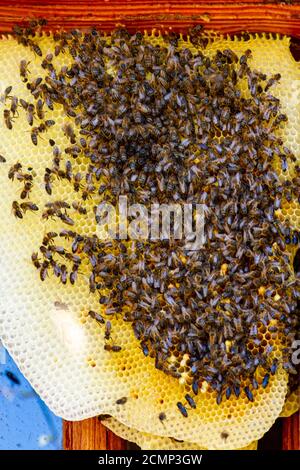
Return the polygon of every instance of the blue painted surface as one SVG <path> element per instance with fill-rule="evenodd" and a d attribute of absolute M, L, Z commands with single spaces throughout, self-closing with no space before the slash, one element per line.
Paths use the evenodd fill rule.
<path fill-rule="evenodd" d="M 16 365 L 5 350 L 0 351 L 0 450 L 54 450 L 62 448 L 62 420 L 54 415 L 47 407 L 34 391 L 18 369 Z"/>

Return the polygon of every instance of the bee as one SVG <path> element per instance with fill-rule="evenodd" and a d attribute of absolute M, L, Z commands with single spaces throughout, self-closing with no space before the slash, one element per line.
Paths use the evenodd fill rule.
<path fill-rule="evenodd" d="M 195 395 L 198 395 L 198 391 L 199 389 L 197 380 L 194 380 L 192 384 L 192 390 Z"/>
<path fill-rule="evenodd" d="M 36 99 L 40 94 L 41 90 L 42 87 L 40 86 L 42 82 L 42 78 L 40 77 L 37 78 L 37 79 L 32 82 L 28 82 L 26 86 L 27 88 Z"/>
<path fill-rule="evenodd" d="M 299 241 L 299 233 L 295 231 L 293 234 L 292 239 L 292 243 L 295 245 L 297 245 Z"/>
<path fill-rule="evenodd" d="M 33 265 L 38 269 L 42 268 L 41 267 L 41 264 L 38 258 L 38 253 L 32 253 L 31 258 Z"/>
<path fill-rule="evenodd" d="M 64 42 L 60 42 L 62 43 L 56 45 L 54 49 L 54 53 L 56 57 L 62 52 L 63 54 L 65 51 L 64 46 Z"/>
<path fill-rule="evenodd" d="M 65 136 L 67 136 L 71 143 L 71 144 L 75 144 L 76 143 L 76 139 L 74 131 L 72 125 L 68 123 L 67 123 L 63 125 L 62 128 L 63 131 Z M 77 153 L 79 153 L 78 151 Z"/>
<path fill-rule="evenodd" d="M 84 189 L 82 192 L 82 199 L 85 201 L 92 196 L 93 193 L 95 192 L 96 188 L 94 185 L 90 184 L 88 184 Z"/>
<path fill-rule="evenodd" d="M 233 388 L 234 392 L 236 397 L 238 398 L 240 394 L 240 387 L 238 385 L 234 385 Z"/>
<path fill-rule="evenodd" d="M 28 80 L 28 65 L 31 63 L 27 61 L 23 59 L 24 60 L 21 60 L 19 68 L 20 72 L 20 76 L 23 78 L 23 82 L 25 82 L 25 84 Z"/>
<path fill-rule="evenodd" d="M 4 156 L 0 155 L 0 163 L 6 163 L 6 158 Z"/>
<path fill-rule="evenodd" d="M 248 386 L 247 385 L 244 389 L 244 391 L 249 401 L 253 402 L 254 400 L 253 395 Z"/>
<path fill-rule="evenodd" d="M 78 157 L 79 153 L 80 155 L 81 149 L 79 146 L 73 145 L 75 146 L 65 148 L 65 153 L 68 154 L 72 155 L 74 158 Z"/>
<path fill-rule="evenodd" d="M 48 23 L 47 19 L 43 18 L 40 18 L 36 21 L 38 21 L 38 25 L 41 26 L 46 26 Z"/>
<path fill-rule="evenodd" d="M 73 286 L 74 285 L 77 279 L 79 266 L 75 264 L 74 265 L 70 274 L 70 282 Z"/>
<path fill-rule="evenodd" d="M 252 53 L 250 49 L 246 50 L 244 54 L 241 56 L 239 61 L 240 65 L 242 65 L 246 64 L 248 59 L 251 58 Z"/>
<path fill-rule="evenodd" d="M 60 213 L 60 218 L 62 221 L 63 222 L 68 225 L 73 226 L 75 224 L 74 220 L 69 217 L 66 213 L 62 213 L 61 215 Z"/>
<path fill-rule="evenodd" d="M 281 79 L 281 75 L 282 74 L 278 73 L 274 75 L 273 75 L 268 81 L 264 89 L 265 92 L 267 92 L 270 87 L 271 87 L 277 82 Z"/>
<path fill-rule="evenodd" d="M 53 58 L 53 54 L 52 53 L 48 53 L 43 60 L 41 64 L 42 68 L 50 70 L 50 71 L 54 69 L 52 63 L 51 63 Z"/>
<path fill-rule="evenodd" d="M 98 322 L 102 324 L 106 323 L 105 322 L 104 318 L 98 313 L 94 311 L 90 310 L 88 313 L 89 316 Z"/>
<path fill-rule="evenodd" d="M 217 395 L 216 402 L 219 406 L 220 405 L 222 401 L 222 392 L 219 392 Z"/>
<path fill-rule="evenodd" d="M 12 29 L 14 34 L 17 36 L 22 36 L 24 31 L 24 30 L 21 26 L 17 25 L 14 25 Z"/>
<path fill-rule="evenodd" d="M 44 237 L 42 243 L 45 246 L 49 245 L 50 243 L 54 243 L 54 238 L 55 238 L 59 235 L 55 232 L 48 232 Z"/>
<path fill-rule="evenodd" d="M 13 181 L 17 173 L 19 173 L 22 168 L 22 164 L 18 162 L 17 163 L 13 165 L 10 169 L 8 173 L 8 178 L 12 180 Z"/>
<path fill-rule="evenodd" d="M 61 246 L 56 246 L 53 244 L 52 243 L 49 247 L 49 249 L 50 251 L 58 254 L 62 256 L 66 255 L 65 248 Z"/>
<path fill-rule="evenodd" d="M 11 96 L 9 96 L 12 90 L 12 86 L 8 86 L 4 91 L 4 93 L 1 97 L 1 102 L 5 103 L 6 99 Z"/>
<path fill-rule="evenodd" d="M 40 277 L 41 281 L 44 281 L 46 278 L 48 274 L 49 262 L 50 261 L 44 260 L 41 267 L 40 272 Z"/>
<path fill-rule="evenodd" d="M 258 384 L 257 380 L 253 377 L 252 379 L 252 383 L 253 389 L 258 389 Z"/>
<path fill-rule="evenodd" d="M 121 347 L 117 345 L 113 345 L 105 344 L 104 346 L 104 350 L 112 352 L 120 352 L 122 348 Z"/>
<path fill-rule="evenodd" d="M 49 120 L 45 120 L 44 125 L 44 127 L 42 123 L 39 127 L 41 133 L 42 132 L 43 132 L 50 127 L 54 126 L 55 125 L 55 121 L 51 119 L 47 119 Z"/>
<path fill-rule="evenodd" d="M 42 57 L 42 52 L 40 48 L 36 43 L 32 42 L 31 43 L 31 47 L 34 53 L 40 57 Z"/>
<path fill-rule="evenodd" d="M 225 394 L 227 400 L 230 398 L 231 394 L 231 387 L 227 387 L 225 393 Z"/>
<path fill-rule="evenodd" d="M 20 208 L 22 209 L 23 213 L 26 213 L 28 209 L 29 210 L 34 212 L 39 210 L 38 206 L 34 203 L 30 202 L 25 202 L 20 204 Z"/>
<path fill-rule="evenodd" d="M 54 107 L 53 106 L 53 102 L 50 95 L 48 94 L 46 94 L 45 97 L 45 102 L 48 108 L 53 111 Z"/>
<path fill-rule="evenodd" d="M 40 248 L 40 252 L 43 254 L 44 258 L 46 258 L 49 262 L 53 259 L 51 251 L 46 248 L 45 246 L 41 246 Z"/>
<path fill-rule="evenodd" d="M 46 203 L 45 206 L 49 208 L 54 208 L 57 212 L 60 209 L 70 209 L 71 206 L 65 201 L 60 200 L 56 200 L 58 201 L 50 202 Z"/>
<path fill-rule="evenodd" d="M 81 188 L 81 183 L 82 177 L 81 173 L 78 172 L 74 177 L 74 188 L 75 192 L 78 192 Z"/>
<path fill-rule="evenodd" d="M 120 399 L 116 400 L 116 404 L 119 405 L 123 405 L 127 403 L 127 397 L 121 397 L 123 398 L 118 398 Z"/>
<path fill-rule="evenodd" d="M 72 165 L 70 161 L 69 160 L 66 162 L 65 169 L 65 176 L 68 181 L 71 182 L 72 178 Z"/>
<path fill-rule="evenodd" d="M 56 301 L 55 300 L 54 305 L 57 310 L 62 310 L 66 311 L 69 310 L 68 304 L 65 303 L 60 301 Z"/>
<path fill-rule="evenodd" d="M 59 234 L 59 236 L 68 240 L 71 238 L 75 238 L 76 237 L 76 233 L 70 230 L 62 230 Z"/>
<path fill-rule="evenodd" d="M 84 239 L 82 236 L 75 234 L 74 240 L 72 244 L 72 252 L 73 254 L 77 252 L 78 251 L 79 243 L 80 243 L 85 240 Z"/>
<path fill-rule="evenodd" d="M 24 199 L 29 196 L 29 194 L 31 191 L 33 186 L 32 181 L 27 181 L 24 186 L 24 188 L 21 193 L 20 197 L 22 198 L 20 199 Z M 25 202 L 24 204 L 26 204 Z"/>
<path fill-rule="evenodd" d="M 104 336 L 106 340 L 109 340 L 111 336 L 111 322 L 109 321 L 107 321 L 105 325 L 105 334 Z"/>
<path fill-rule="evenodd" d="M 196 404 L 192 397 L 188 394 L 187 395 L 186 393 L 185 398 L 191 408 L 195 409 L 196 408 Z"/>
<path fill-rule="evenodd" d="M 56 146 L 54 146 L 53 149 L 53 163 L 54 167 L 58 169 L 60 165 L 61 157 L 62 159 L 60 149 Z"/>
<path fill-rule="evenodd" d="M 78 213 L 82 215 L 86 215 L 87 213 L 86 207 L 85 209 L 80 203 L 79 203 L 75 201 L 72 204 L 72 206 Z"/>
<path fill-rule="evenodd" d="M 158 417 L 161 423 L 162 422 L 166 420 L 166 414 L 164 412 L 160 412 L 162 413 L 159 413 Z"/>
<path fill-rule="evenodd" d="M 61 268 L 59 264 L 52 258 L 50 261 L 50 264 L 53 270 L 54 275 L 58 278 L 62 277 L 61 276 Z"/>
<path fill-rule="evenodd" d="M 16 177 L 18 181 L 30 182 L 32 184 L 33 179 L 33 175 L 28 173 L 24 173 L 21 171 L 16 173 Z"/>
<path fill-rule="evenodd" d="M 17 97 L 16 96 L 12 96 L 11 98 L 11 102 L 10 111 L 13 116 L 14 117 L 17 112 L 18 105 L 18 101 L 19 101 Z"/>
<path fill-rule="evenodd" d="M 35 108 L 33 104 L 28 103 L 25 101 L 21 99 L 20 101 L 21 105 L 26 112 L 26 116 L 28 124 L 31 126 L 33 125 L 34 116 L 35 112 Z"/>
<path fill-rule="evenodd" d="M 43 120 L 45 115 L 44 111 L 43 110 L 44 103 L 40 97 L 37 101 L 36 106 L 36 112 L 39 119 Z"/>
<path fill-rule="evenodd" d="M 45 191 L 46 189 L 47 194 L 51 195 L 52 193 L 52 171 L 48 168 L 46 168 L 44 176 Z"/>
<path fill-rule="evenodd" d="M 6 109 L 3 112 L 5 124 L 8 129 L 11 130 L 12 128 L 12 121 L 11 114 L 10 110 Z"/>
<path fill-rule="evenodd" d="M 104 419 L 105 420 L 111 418 L 111 415 L 107 414 L 100 414 L 102 415 L 98 415 L 97 418 L 101 423 Z"/>
<path fill-rule="evenodd" d="M 34 145 L 37 146 L 38 141 L 38 137 L 39 131 L 40 133 L 39 127 L 34 127 L 33 129 L 32 127 L 31 136 L 31 140 Z"/>
<path fill-rule="evenodd" d="M 87 146 L 87 143 L 85 139 L 84 138 L 80 138 L 80 145 L 84 148 L 88 147 Z"/>
<path fill-rule="evenodd" d="M 54 217 L 56 215 L 56 211 L 52 208 L 48 208 L 48 209 L 44 211 L 42 215 L 42 219 L 47 220 L 50 218 Z"/>
<path fill-rule="evenodd" d="M 179 410 L 182 415 L 182 416 L 187 417 L 188 417 L 188 413 L 186 409 L 182 403 L 181 402 L 177 402 L 177 406 Z"/>
<path fill-rule="evenodd" d="M 270 371 L 272 375 L 276 375 L 275 374 L 277 370 L 278 365 L 277 360 L 274 360 L 271 366 Z"/>
<path fill-rule="evenodd" d="M 16 218 L 18 218 L 22 219 L 23 217 L 22 211 L 18 202 L 17 201 L 13 201 L 12 206 L 13 214 L 14 214 Z"/>
<path fill-rule="evenodd" d="M 266 388 L 269 382 L 270 375 L 268 373 L 266 374 L 265 375 L 262 382 L 262 387 L 265 388 Z"/>
<path fill-rule="evenodd" d="M 61 271 L 60 278 L 63 285 L 64 283 L 64 286 L 67 282 L 67 275 L 68 275 L 67 271 L 67 267 L 65 265 L 61 265 L 60 270 Z"/>
<path fill-rule="evenodd" d="M 146 358 L 149 354 L 149 350 L 147 346 L 144 342 L 141 342 L 141 347 L 144 355 Z"/>

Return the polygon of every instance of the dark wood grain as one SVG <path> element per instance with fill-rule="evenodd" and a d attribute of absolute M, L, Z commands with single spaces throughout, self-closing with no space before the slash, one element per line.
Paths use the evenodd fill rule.
<path fill-rule="evenodd" d="M 282 449 L 285 450 L 300 450 L 300 413 L 299 411 L 288 418 L 283 418 L 283 428 Z"/>
<path fill-rule="evenodd" d="M 92 418 L 78 422 L 74 422 L 64 421 L 63 426 L 63 446 L 65 450 L 123 450 L 127 449 L 127 443 L 125 441 L 114 434 L 102 425 L 100 421 L 96 418 Z"/>

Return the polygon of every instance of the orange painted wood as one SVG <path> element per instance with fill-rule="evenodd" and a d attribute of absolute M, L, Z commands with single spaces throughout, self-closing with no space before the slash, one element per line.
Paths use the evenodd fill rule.
<path fill-rule="evenodd" d="M 76 422 L 63 421 L 63 448 L 66 450 L 127 450 L 127 443 L 125 441 L 114 434 L 106 428 L 101 423 L 97 418 L 94 418 Z"/>
<path fill-rule="evenodd" d="M 291 2 L 277 1 L 229 1 L 223 2 L 219 0 L 209 1 L 199 0 L 195 2 L 188 0 L 174 1 L 108 0 L 99 0 L 89 1 L 53 0 L 47 1 L 25 0 L 16 2 L 11 0 L 0 0 L 0 32 L 9 32 L 13 24 L 35 17 L 46 17 L 49 22 L 49 29 L 81 27 L 96 25 L 105 30 L 111 30 L 117 24 L 122 24 L 132 30 L 137 28 L 150 30 L 154 27 L 163 30 L 175 29 L 184 32 L 192 25 L 196 23 L 202 23 L 206 28 L 225 33 L 237 33 L 242 31 L 283 33 L 300 37 L 300 2 L 296 0 Z"/>
<path fill-rule="evenodd" d="M 283 431 L 282 450 L 300 450 L 300 410 L 296 413 L 288 418 L 283 419 Z"/>

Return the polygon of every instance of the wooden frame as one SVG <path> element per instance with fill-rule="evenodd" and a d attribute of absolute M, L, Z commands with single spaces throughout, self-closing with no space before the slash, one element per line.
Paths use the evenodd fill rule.
<path fill-rule="evenodd" d="M 203 24 L 204 28 L 217 31 L 225 34 L 244 32 L 265 32 L 287 34 L 300 39 L 300 0 L 251 0 L 227 1 L 217 0 L 211 1 L 199 0 L 195 2 L 187 0 L 161 2 L 145 0 L 96 0 L 92 1 L 80 0 L 75 1 L 69 0 L 21 0 L 17 1 L 9 0 L 0 0 L 0 33 L 7 33 L 11 31 L 13 25 L 35 17 L 48 18 L 48 29 L 68 29 L 76 27 L 84 28 L 95 25 L 108 32 L 118 24 L 124 25 L 130 30 L 150 30 L 154 28 L 164 31 L 175 30 L 185 33 L 189 27 L 197 23 Z M 123 450 L 127 448 L 126 442 L 115 436 L 95 418 L 76 423 L 64 422 L 64 449 L 108 449 Z M 299 412 L 290 418 L 284 419 L 283 424 L 283 431 L 282 448 L 286 450 L 299 449 Z"/>
<path fill-rule="evenodd" d="M 85 27 L 97 24 L 104 30 L 109 30 L 119 23 L 126 25 L 130 29 L 146 29 L 150 30 L 154 27 L 163 30 L 173 29 L 185 32 L 190 25 L 201 22 L 206 28 L 216 30 L 223 33 L 235 33 L 243 31 L 256 32 L 269 32 L 287 34 L 300 38 L 300 0 L 253 0 L 225 1 L 217 0 L 211 1 L 199 0 L 195 2 L 188 0 L 160 2 L 145 0 L 97 0 L 93 1 L 79 0 L 75 1 L 69 0 L 25 0 L 16 2 L 11 0 L 0 0 L 0 31 L 9 32 L 15 23 L 24 21 L 30 17 L 47 17 L 50 29 L 62 28 Z"/>

